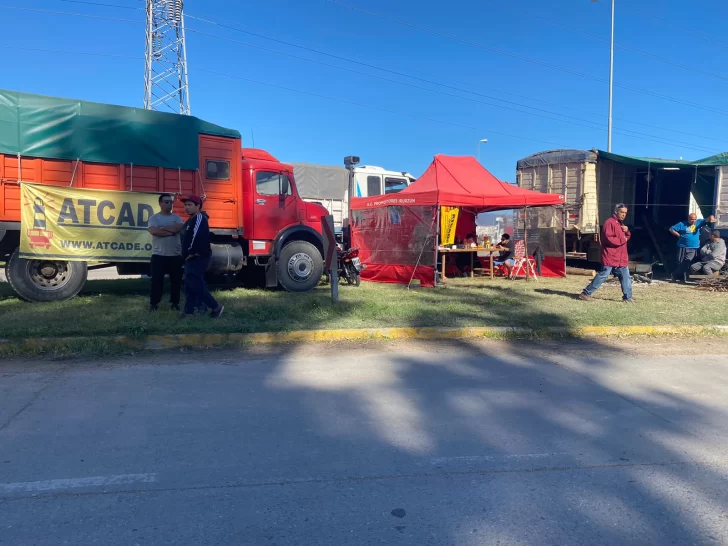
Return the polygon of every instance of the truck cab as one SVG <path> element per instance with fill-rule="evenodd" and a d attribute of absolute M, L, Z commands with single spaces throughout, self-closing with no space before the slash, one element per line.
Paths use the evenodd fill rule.
<path fill-rule="evenodd" d="M 413 176 L 406 172 L 389 171 L 377 166 L 364 166 L 353 167 L 354 185 L 355 197 L 369 197 L 397 193 L 405 189 L 415 180 Z"/>
<path fill-rule="evenodd" d="M 321 217 L 328 214 L 327 209 L 317 203 L 305 202 L 298 194 L 293 173 L 293 166 L 282 163 L 265 150 L 242 148 L 243 237 L 247 244 L 247 257 L 257 265 L 266 267 L 266 286 L 275 286 L 279 283 L 288 291 L 306 291 L 317 285 L 323 272 L 323 245 L 321 235 Z"/>

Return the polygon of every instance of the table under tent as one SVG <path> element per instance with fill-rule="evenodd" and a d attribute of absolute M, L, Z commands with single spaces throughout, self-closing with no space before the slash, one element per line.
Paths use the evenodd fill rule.
<path fill-rule="evenodd" d="M 452 236 L 446 225 L 447 234 L 443 233 L 441 218 L 442 207 L 458 208 L 456 234 L 476 233 L 475 220 L 478 214 L 491 211 L 521 209 L 521 226 L 528 241 L 528 254 L 540 253 L 544 258 L 540 263 L 542 276 L 565 276 L 565 269 L 563 221 L 558 227 L 536 230 L 528 234 L 529 223 L 538 224 L 534 207 L 556 217 L 563 218 L 563 196 L 528 190 L 500 181 L 484 168 L 475 158 L 437 155 L 425 173 L 408 188 L 396 194 L 352 199 L 350 203 L 352 246 L 359 248 L 362 261 L 367 267 L 362 274 L 362 279 L 378 282 L 409 284 L 415 278 L 423 286 L 434 286 L 436 279 L 438 248 L 443 242 L 443 235 Z"/>

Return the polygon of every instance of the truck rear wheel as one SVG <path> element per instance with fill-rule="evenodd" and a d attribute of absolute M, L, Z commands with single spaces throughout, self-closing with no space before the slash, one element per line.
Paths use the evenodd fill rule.
<path fill-rule="evenodd" d="M 292 241 L 284 246 L 278 259 L 277 272 L 279 281 L 285 290 L 292 292 L 303 292 L 311 290 L 319 284 L 323 271 L 323 259 L 318 249 L 311 243 L 304 241 Z"/>
<path fill-rule="evenodd" d="M 31 302 L 49 302 L 67 300 L 77 295 L 86 282 L 88 272 L 86 262 L 70 262 L 39 259 L 35 260 L 28 260 L 19 257 L 19 250 L 15 249 L 6 266 L 6 273 L 7 279 L 13 289 L 21 299 Z"/>

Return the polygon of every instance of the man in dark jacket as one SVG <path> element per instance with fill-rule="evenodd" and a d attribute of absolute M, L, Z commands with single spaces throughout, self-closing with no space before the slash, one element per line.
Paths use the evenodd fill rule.
<path fill-rule="evenodd" d="M 210 233 L 206 215 L 201 212 L 202 202 L 199 196 L 189 196 L 183 200 L 185 211 L 190 217 L 183 228 L 182 255 L 184 259 L 184 271 L 185 301 L 183 317 L 192 316 L 197 308 L 203 305 L 211 309 L 211 318 L 218 318 L 225 308 L 215 300 L 208 290 L 205 281 L 204 276 L 211 259 Z"/>
<path fill-rule="evenodd" d="M 611 273 L 620 280 L 623 296 L 623 301 L 627 303 L 633 303 L 631 280 L 628 267 L 629 263 L 627 248 L 627 244 L 631 236 L 628 227 L 623 223 L 628 211 L 624 204 L 620 203 L 615 206 L 614 213 L 612 217 L 605 221 L 601 231 L 601 254 L 602 268 L 591 282 L 580 295 L 579 299 L 589 301 L 594 292 L 598 289 Z"/>

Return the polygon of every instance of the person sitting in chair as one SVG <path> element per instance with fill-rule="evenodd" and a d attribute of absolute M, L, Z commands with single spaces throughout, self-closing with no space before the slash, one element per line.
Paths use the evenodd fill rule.
<path fill-rule="evenodd" d="M 456 259 L 456 265 L 458 269 L 463 277 L 468 277 L 470 272 L 471 255 L 467 253 L 458 253 Z M 470 233 L 466 235 L 463 245 L 467 250 L 477 245 L 476 242 L 476 238 L 474 234 Z"/>
<path fill-rule="evenodd" d="M 505 233 L 501 236 L 501 240 L 497 247 L 500 251 L 498 259 L 494 261 L 494 264 L 499 265 L 503 265 L 506 269 L 509 277 L 512 269 L 515 265 L 515 262 L 513 258 L 514 244 L 509 234 Z"/>
<path fill-rule="evenodd" d="M 692 264 L 690 267 L 689 272 L 693 274 L 702 273 L 706 275 L 717 275 L 725 263 L 726 257 L 726 243 L 721 237 L 720 231 L 715 230 L 710 233 L 710 241 L 700 249 L 700 261 Z"/>

